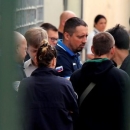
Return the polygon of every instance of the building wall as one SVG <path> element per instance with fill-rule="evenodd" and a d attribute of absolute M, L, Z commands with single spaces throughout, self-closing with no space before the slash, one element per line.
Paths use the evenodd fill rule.
<path fill-rule="evenodd" d="M 63 6 L 63 0 L 44 0 L 44 22 L 47 22 L 51 23 L 57 27 L 58 27 L 59 23 L 59 17 L 61 13 L 62 12 L 64 7 Z"/>
<path fill-rule="evenodd" d="M 102 14 L 106 16 L 108 23 L 107 22 L 107 27 L 106 29 L 110 28 L 116 25 L 117 24 L 121 24 L 126 27 L 127 30 L 129 28 L 129 24 L 128 20 L 129 22 L 130 12 L 130 0 L 90 0 L 92 1 L 88 0 L 84 0 L 83 8 L 84 8 L 83 18 L 87 23 L 89 27 L 89 31 L 91 31 L 93 28 L 93 23 L 94 17 L 98 14 Z"/>
<path fill-rule="evenodd" d="M 64 0 L 44 0 L 44 22 L 49 22 L 53 24 L 57 27 L 58 27 L 59 23 L 59 18 L 60 14 L 64 11 Z M 65 0 L 67 4 L 65 8 L 68 10 L 69 10 L 73 11 L 79 18 L 81 15 L 81 0 Z"/>

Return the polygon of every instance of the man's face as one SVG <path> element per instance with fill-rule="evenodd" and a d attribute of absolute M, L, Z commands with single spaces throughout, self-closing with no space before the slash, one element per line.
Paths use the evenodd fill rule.
<path fill-rule="evenodd" d="M 26 39 L 24 39 L 20 42 L 22 43 L 18 46 L 17 50 L 17 54 L 20 61 L 23 62 L 26 55 L 27 47 L 27 43 Z"/>
<path fill-rule="evenodd" d="M 73 34 L 71 35 L 70 36 L 67 32 L 67 35 L 69 35 L 64 37 L 68 39 L 65 40 L 69 42 L 68 45 L 69 47 L 74 53 L 82 51 L 83 47 L 84 48 L 87 41 L 88 31 L 88 27 L 82 26 L 77 26 Z"/>
<path fill-rule="evenodd" d="M 47 31 L 48 35 L 48 39 L 49 43 L 53 46 L 56 46 L 58 38 L 58 31 L 49 30 Z"/>
<path fill-rule="evenodd" d="M 36 57 L 38 49 L 39 48 L 35 48 L 32 46 L 28 46 L 27 51 L 31 59 L 34 63 L 35 65 L 36 63 Z"/>

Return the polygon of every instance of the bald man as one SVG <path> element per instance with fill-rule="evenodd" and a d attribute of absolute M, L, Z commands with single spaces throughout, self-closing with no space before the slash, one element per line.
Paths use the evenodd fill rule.
<path fill-rule="evenodd" d="M 67 10 L 65 11 L 63 11 L 60 16 L 60 21 L 58 30 L 59 38 L 60 39 L 64 38 L 63 37 L 63 31 L 65 23 L 69 18 L 76 17 L 76 14 L 74 12 Z"/>
<path fill-rule="evenodd" d="M 14 31 L 14 35 L 15 47 L 15 55 L 16 71 L 15 70 L 16 74 L 15 81 L 13 84 L 14 89 L 17 91 L 18 91 L 18 87 L 20 83 L 21 80 L 26 77 L 25 73 L 23 69 L 24 57 L 25 59 L 27 48 L 27 42 L 25 38 L 21 33 Z"/>
<path fill-rule="evenodd" d="M 16 54 L 16 61 L 19 63 L 23 63 L 24 59 L 26 55 L 27 46 L 27 42 L 25 38 L 21 33 L 14 31 L 15 44 Z"/>

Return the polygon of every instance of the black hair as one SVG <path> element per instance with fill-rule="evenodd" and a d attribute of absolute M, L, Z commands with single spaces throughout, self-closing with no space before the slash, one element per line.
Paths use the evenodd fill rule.
<path fill-rule="evenodd" d="M 107 30 L 107 32 L 108 32 L 114 37 L 115 41 L 115 46 L 120 49 L 129 49 L 129 46 L 130 40 L 128 32 L 125 30 L 125 27 L 119 24 L 116 25 L 116 26 L 112 28 Z"/>
<path fill-rule="evenodd" d="M 58 32 L 58 30 L 55 26 L 50 23 L 44 23 L 39 26 L 41 27 L 46 30 L 46 31 L 51 30 Z"/>
<path fill-rule="evenodd" d="M 64 28 L 63 33 L 66 32 L 70 34 L 71 36 L 73 34 L 77 26 L 81 26 L 81 25 L 86 27 L 87 25 L 83 20 L 77 17 L 73 17 L 69 19 L 65 22 L 65 24 Z"/>

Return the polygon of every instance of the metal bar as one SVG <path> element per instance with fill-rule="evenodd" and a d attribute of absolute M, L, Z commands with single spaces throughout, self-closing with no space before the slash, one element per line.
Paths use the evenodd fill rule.
<path fill-rule="evenodd" d="M 15 2 L 17 1 L 13 0 L 0 0 L 0 14 L 1 18 L 0 23 L 0 45 L 1 54 L 0 59 L 0 130 L 15 130 L 16 128 L 17 122 L 15 116 L 16 109 L 15 104 L 15 96 L 13 92 L 12 83 L 12 82 L 14 78 L 13 73 L 14 75 L 13 56 L 13 38 L 14 18 Z"/>

